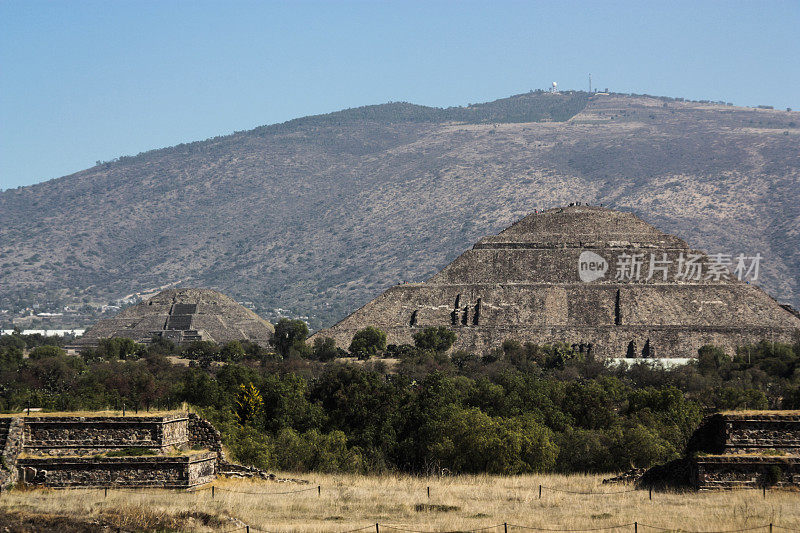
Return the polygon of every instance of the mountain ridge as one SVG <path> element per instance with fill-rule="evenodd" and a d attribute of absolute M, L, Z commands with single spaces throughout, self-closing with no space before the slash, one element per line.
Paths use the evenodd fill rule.
<path fill-rule="evenodd" d="M 792 198 L 800 194 L 799 113 L 754 109 L 642 96 L 574 94 L 528 93 L 464 108 L 435 108 L 397 103 L 345 110 L 142 153 L 33 186 L 0 191 L 0 310 L 46 301 L 55 306 L 71 302 L 101 302 L 180 280 L 189 285 L 206 286 L 254 303 L 256 310 L 271 319 L 283 309 L 292 315 L 309 316 L 314 327 L 330 324 L 398 280 L 420 280 L 438 270 L 473 242 L 536 209 L 578 201 L 601 203 L 628 210 L 710 252 L 764 252 L 764 287 L 777 298 L 797 305 L 800 213 Z M 529 120 L 534 111 L 539 121 L 515 122 L 498 118 Z M 466 121 L 442 120 L 446 116 L 466 116 Z"/>

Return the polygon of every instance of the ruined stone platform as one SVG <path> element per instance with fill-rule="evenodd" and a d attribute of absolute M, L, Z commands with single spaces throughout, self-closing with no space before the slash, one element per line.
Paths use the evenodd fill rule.
<path fill-rule="evenodd" d="M 780 488 L 793 488 L 800 489 L 800 456 L 796 455 L 783 456 L 761 455 L 719 455 L 699 456 L 694 460 L 696 489 L 701 490 L 734 489 L 756 489 L 766 486 Z"/>
<path fill-rule="evenodd" d="M 188 488 L 212 482 L 216 476 L 216 452 L 200 451 L 181 455 L 169 456 L 110 457 L 85 457 L 63 456 L 51 458 L 21 457 L 16 461 L 21 483 L 31 485 L 40 485 L 57 488 L 76 487 L 127 487 Z"/>
<path fill-rule="evenodd" d="M 800 489 L 800 411 L 730 411 L 707 416 L 689 440 L 684 458 L 651 469 L 642 476 L 640 483 L 646 486 L 682 488 L 690 487 L 699 490 L 747 488 L 752 489 L 771 487 Z"/>
<path fill-rule="evenodd" d="M 209 422 L 192 413 L 172 412 L 152 415 L 117 416 L 50 413 L 46 415 L 0 417 L 0 434 L 4 460 L 0 484 L 7 486 L 17 482 L 54 487 L 97 487 L 110 486 L 187 488 L 212 481 L 224 460 L 220 434 Z"/>

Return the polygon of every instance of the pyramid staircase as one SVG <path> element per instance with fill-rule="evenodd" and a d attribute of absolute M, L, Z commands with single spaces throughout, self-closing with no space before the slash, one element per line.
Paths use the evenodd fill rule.
<path fill-rule="evenodd" d="M 164 330 L 173 333 L 168 337 L 180 343 L 198 341 L 204 340 L 202 336 L 198 330 L 191 329 L 193 314 L 197 312 L 197 304 L 186 304 L 174 303 L 171 308 L 167 319 L 164 326 Z"/>

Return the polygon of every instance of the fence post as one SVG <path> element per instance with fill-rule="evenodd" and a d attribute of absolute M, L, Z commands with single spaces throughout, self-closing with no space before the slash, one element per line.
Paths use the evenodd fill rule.
<path fill-rule="evenodd" d="M 211 491 L 211 496 L 213 500 L 215 497 L 215 488 L 212 484 Z"/>
<path fill-rule="evenodd" d="M 321 497 L 321 485 L 318 485 L 318 497 Z"/>
<path fill-rule="evenodd" d="M 375 525 L 376 533 L 379 533 L 379 525 L 377 522 Z"/>
<path fill-rule="evenodd" d="M 771 522 L 769 525 L 769 533 L 773 533 L 773 525 Z"/>
<path fill-rule="evenodd" d="M 430 499 L 430 486 L 428 486 L 427 489 L 427 498 Z"/>
<path fill-rule="evenodd" d="M 104 499 L 107 498 L 108 491 L 108 487 L 104 487 Z"/>
<path fill-rule="evenodd" d="M 502 524 L 504 525 L 504 533 L 507 533 L 508 531 L 508 524 L 506 523 Z"/>
<path fill-rule="evenodd" d="M 638 522 L 634 522 L 634 533 L 638 533 Z"/>
<path fill-rule="evenodd" d="M 652 500 L 652 487 L 650 487 L 649 490 L 649 500 L 653 501 Z"/>
<path fill-rule="evenodd" d="M 539 488 L 538 498 L 541 499 L 542 495 L 542 486 L 540 483 Z"/>
<path fill-rule="evenodd" d="M 763 485 L 762 490 L 763 488 L 763 497 L 765 500 L 766 494 L 766 485 L 767 484 Z"/>

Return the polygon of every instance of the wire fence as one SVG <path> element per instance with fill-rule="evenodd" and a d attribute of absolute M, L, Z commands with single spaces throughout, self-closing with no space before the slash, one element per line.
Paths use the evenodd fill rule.
<path fill-rule="evenodd" d="M 658 531 L 669 531 L 683 533 L 742 533 L 752 531 L 761 531 L 772 533 L 777 529 L 788 531 L 800 531 L 799 529 L 790 528 L 771 523 L 731 530 L 692 530 L 664 527 L 635 522 L 624 524 L 584 529 L 562 528 L 551 528 L 505 523 L 473 529 L 441 530 L 418 529 L 408 526 L 377 523 L 355 529 L 339 531 L 334 533 L 354 533 L 364 531 L 373 531 L 377 533 L 393 531 L 398 531 L 404 533 L 475 533 L 494 530 L 500 532 L 507 533 L 514 530 L 568 533 L 587 533 L 601 531 L 626 530 L 632 533 L 638 533 L 643 529 L 652 529 Z M 230 533 L 240 531 L 247 533 L 253 532 L 268 533 L 277 533 L 274 531 L 246 525 L 236 529 L 228 530 L 222 533 Z"/>
<path fill-rule="evenodd" d="M 540 495 L 542 490 L 542 489 L 561 493 L 581 495 L 611 495 L 635 492 L 643 490 L 634 488 L 625 490 L 617 491 L 577 491 L 557 488 L 540 485 Z"/>
<path fill-rule="evenodd" d="M 373 530 L 377 533 L 395 531 L 406 533 L 465 533 L 491 531 L 530 531 L 576 533 L 602 531 L 625 530 L 631 533 L 639 533 L 640 530 L 669 531 L 684 533 L 742 533 L 752 531 L 762 531 L 766 533 L 776 533 L 776 530 L 800 533 L 800 529 L 770 523 L 730 530 L 716 530 L 696 531 L 679 528 L 654 525 L 636 521 L 623 524 L 583 529 L 577 529 L 555 526 L 547 527 L 524 525 L 507 522 L 468 530 L 438 530 L 418 529 L 413 526 L 376 523 L 353 529 L 339 531 L 335 533 L 354 533 Z M 104 499 L 108 497 L 110 491 L 141 494 L 162 494 L 166 491 L 187 494 L 198 494 L 209 491 L 212 499 L 216 498 L 216 492 L 262 496 L 288 495 L 315 492 L 321 497 L 323 489 L 321 485 L 286 491 L 252 491 L 231 489 L 211 485 L 195 489 L 176 489 L 149 487 L 134 488 L 128 487 L 63 487 L 67 490 L 103 491 Z M 541 499 L 544 491 L 550 491 L 554 493 L 584 496 L 609 496 L 644 491 L 640 489 L 630 489 L 618 491 L 579 491 L 539 485 L 537 498 Z M 251 532 L 272 533 L 276 532 L 247 524 L 243 524 L 232 529 L 225 530 L 219 533 Z M 431 487 L 427 486 L 426 491 L 429 500 L 431 497 Z M 647 493 L 651 501 L 653 493 L 651 488 Z"/>
<path fill-rule="evenodd" d="M 633 522 L 624 524 L 584 529 L 562 528 L 549 528 L 506 523 L 472 529 L 442 530 L 416 529 L 412 527 L 389 524 L 374 523 L 360 528 L 338 531 L 334 533 L 356 533 L 364 531 L 375 531 L 376 533 L 394 531 L 399 531 L 403 533 L 475 533 L 489 531 L 502 531 L 506 533 L 512 530 L 569 533 L 588 533 L 600 531 L 626 530 L 632 533 L 638 533 L 643 529 L 650 529 L 658 531 L 667 531 L 679 533 L 742 533 L 762 530 L 766 533 L 772 533 L 776 530 L 798 532 L 800 529 L 791 528 L 772 523 L 731 530 L 691 530 L 658 526 L 637 522 Z M 224 530 L 217 533 L 235 533 L 239 532 L 250 533 L 276 533 L 278 532 L 244 524 L 231 529 Z M 116 529 L 117 533 L 133 533 L 132 531 Z"/>

